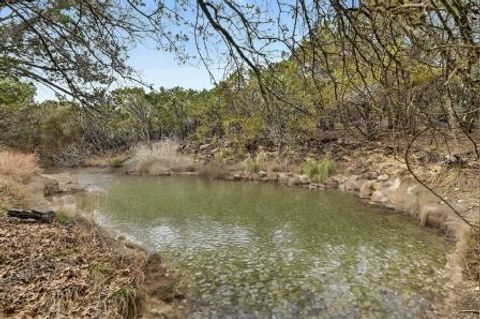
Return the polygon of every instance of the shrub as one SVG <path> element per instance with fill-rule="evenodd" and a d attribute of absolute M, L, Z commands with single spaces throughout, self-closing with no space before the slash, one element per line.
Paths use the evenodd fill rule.
<path fill-rule="evenodd" d="M 323 182 L 330 176 L 334 173 L 336 169 L 336 165 L 334 161 L 330 159 L 326 158 L 321 161 L 312 160 L 308 160 L 305 164 L 302 170 L 302 173 L 307 175 L 314 181 L 319 182 Z"/>

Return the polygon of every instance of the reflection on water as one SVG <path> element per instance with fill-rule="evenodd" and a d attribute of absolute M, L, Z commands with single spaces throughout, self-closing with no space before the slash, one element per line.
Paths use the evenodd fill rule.
<path fill-rule="evenodd" d="M 194 306 L 190 318 L 433 318 L 431 302 L 442 296 L 444 283 L 441 272 L 445 262 L 445 244 L 442 238 L 401 216 L 364 204 L 351 195 L 337 192 L 322 192 L 280 187 L 276 185 L 207 181 L 195 178 L 179 177 L 156 178 L 119 176 L 96 174 L 81 174 L 80 181 L 103 191 L 79 194 L 79 201 L 86 208 L 96 211 L 96 221 L 123 233 L 153 251 L 159 251 L 171 258 L 180 268 Z"/>

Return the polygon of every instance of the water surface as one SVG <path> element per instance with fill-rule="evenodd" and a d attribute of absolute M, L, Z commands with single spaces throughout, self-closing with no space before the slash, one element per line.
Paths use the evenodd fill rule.
<path fill-rule="evenodd" d="M 188 290 L 193 309 L 189 316 L 197 318 L 434 318 L 432 303 L 442 296 L 444 283 L 441 273 L 445 263 L 445 240 L 435 233 L 417 225 L 404 216 L 365 204 L 352 195 L 334 191 L 325 192 L 283 187 L 277 185 L 212 181 L 187 177 L 138 177 L 96 174 L 79 174 L 80 182 L 89 185 L 92 192 L 79 195 L 79 201 L 85 209 L 93 209 L 98 223 L 123 233 L 152 251 L 159 251 L 170 258 L 181 271 L 183 284 Z"/>

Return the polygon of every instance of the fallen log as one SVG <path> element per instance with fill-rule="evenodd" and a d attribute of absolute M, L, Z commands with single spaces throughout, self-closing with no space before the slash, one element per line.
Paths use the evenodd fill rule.
<path fill-rule="evenodd" d="M 54 220 L 56 213 L 52 211 L 43 212 L 35 210 L 13 209 L 8 209 L 7 212 L 7 216 L 21 219 L 30 220 L 34 220 L 45 223 L 50 223 Z"/>

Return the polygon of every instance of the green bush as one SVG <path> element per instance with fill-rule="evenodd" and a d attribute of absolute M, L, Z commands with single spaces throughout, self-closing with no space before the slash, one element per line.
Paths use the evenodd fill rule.
<path fill-rule="evenodd" d="M 311 180 L 317 182 L 323 182 L 335 172 L 336 168 L 336 164 L 332 159 L 327 158 L 320 161 L 313 160 L 309 160 L 303 165 L 302 173 L 310 177 Z"/>

